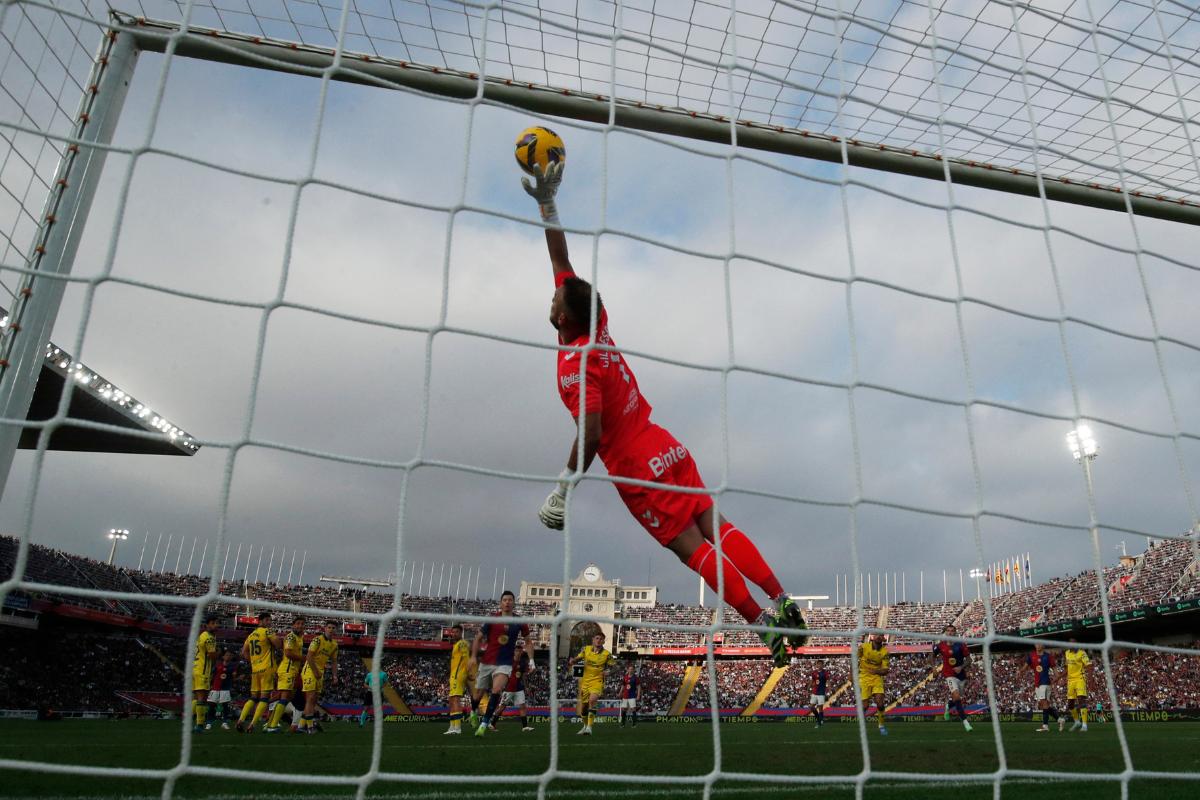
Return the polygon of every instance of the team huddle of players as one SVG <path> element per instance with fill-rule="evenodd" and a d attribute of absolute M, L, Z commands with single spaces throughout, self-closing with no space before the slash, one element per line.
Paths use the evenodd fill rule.
<path fill-rule="evenodd" d="M 869 703 L 873 704 L 880 735 L 888 735 L 884 720 L 885 704 L 884 680 L 889 671 L 887 646 L 881 634 L 874 634 L 859 645 L 857 650 L 860 692 L 865 714 Z M 971 657 L 966 645 L 959 642 L 940 641 L 933 644 L 931 654 L 934 659 L 940 661 L 940 673 L 947 690 L 947 719 L 952 711 L 957 715 L 966 731 L 972 730 L 963 702 L 962 691 L 967 678 Z M 1076 646 L 1064 650 L 1067 708 L 1075 722 L 1070 730 L 1088 731 L 1087 683 L 1088 671 L 1091 661 L 1086 651 Z M 1038 732 L 1048 732 L 1050 719 L 1055 719 L 1061 732 L 1065 726 L 1065 720 L 1051 704 L 1052 671 L 1058 665 L 1054 655 L 1046 651 L 1041 643 L 1036 643 L 1034 652 L 1025 657 L 1025 666 L 1034 681 L 1034 698 L 1043 717 Z M 819 662 L 811 677 L 812 687 L 810 702 L 818 726 L 822 725 L 828 675 Z M 958 636 L 954 625 L 947 625 L 943 632 L 947 636 Z M 1077 640 L 1071 637 L 1070 642 L 1077 646 Z"/>
<path fill-rule="evenodd" d="M 290 629 L 283 638 L 270 630 L 271 612 L 265 610 L 259 614 L 256 627 L 245 639 L 241 649 L 241 658 L 249 664 L 251 669 L 249 698 L 243 706 L 236 728 L 240 733 L 252 733 L 261 722 L 265 733 L 281 733 L 284 713 L 291 713 L 290 731 L 298 733 L 314 734 L 321 729 L 316 721 L 317 705 L 325 684 L 325 669 L 331 669 L 330 683 L 337 683 L 338 645 L 334 637 L 334 624 L 326 621 L 322 632 L 312 638 L 306 649 L 304 643 L 305 618 L 297 616 L 292 621 Z M 206 730 L 209 703 L 217 705 L 218 713 L 229 700 L 227 685 L 231 654 L 227 651 L 219 667 L 216 659 L 218 618 L 214 616 L 207 619 L 197 639 L 192 671 L 194 732 Z M 299 707 L 292 703 L 298 692 L 304 698 Z"/>

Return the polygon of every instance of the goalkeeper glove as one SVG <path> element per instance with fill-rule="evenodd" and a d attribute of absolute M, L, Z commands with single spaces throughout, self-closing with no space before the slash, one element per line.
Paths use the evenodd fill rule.
<path fill-rule="evenodd" d="M 544 171 L 540 173 L 535 172 L 533 184 L 528 178 L 522 178 L 522 184 L 526 192 L 538 202 L 541 216 L 544 222 L 555 227 L 560 227 L 555 201 L 555 196 L 562 178 L 563 162 L 548 164 Z"/>
<path fill-rule="evenodd" d="M 539 518 L 546 527 L 556 530 L 563 530 L 565 521 L 565 491 L 559 486 L 547 498 L 538 513 Z"/>
<path fill-rule="evenodd" d="M 565 521 L 565 498 L 568 484 L 566 480 L 573 472 L 565 468 L 559 477 L 559 481 L 555 489 L 547 498 L 538 513 L 539 519 L 546 527 L 556 530 L 563 530 Z"/>

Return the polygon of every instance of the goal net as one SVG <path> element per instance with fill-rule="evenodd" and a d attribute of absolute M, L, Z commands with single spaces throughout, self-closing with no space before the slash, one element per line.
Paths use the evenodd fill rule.
<path fill-rule="evenodd" d="M 271 608 L 370 623 L 376 661 L 393 623 L 448 624 L 446 613 L 401 607 L 402 579 L 388 608 L 347 611 L 222 594 L 230 548 L 259 534 L 291 547 L 314 528 L 338 558 L 402 576 L 414 559 L 536 564 L 568 583 L 586 562 L 652 548 L 615 502 L 611 478 L 597 468 L 571 486 L 565 536 L 548 540 L 533 515 L 557 475 L 572 432 L 549 385 L 548 273 L 540 223 L 509 155 L 518 130 L 541 123 L 563 135 L 569 159 L 558 203 L 578 272 L 597 284 L 659 420 L 696 451 L 718 508 L 752 532 L 795 593 L 832 595 L 854 613 L 820 633 L 841 646 L 854 696 L 862 686 L 854 646 L 873 630 L 927 653 L 948 620 L 978 654 L 995 769 L 941 774 L 888 759 L 859 700 L 861 767 L 839 774 L 752 768 L 723 748 L 717 640 L 757 632 L 724 606 L 709 623 L 620 621 L 700 636 L 712 729 L 710 768 L 635 775 L 562 760 L 560 726 L 551 726 L 546 767 L 537 774 L 489 777 L 540 797 L 580 780 L 681 788 L 703 797 L 773 784 L 841 787 L 956 781 L 1000 788 L 1008 782 L 1082 777 L 1007 758 L 1000 700 L 1016 687 L 994 679 L 992 649 L 1032 646 L 1020 633 L 1056 600 L 1100 621 L 1082 646 L 1098 664 L 1105 707 L 1121 708 L 1113 660 L 1124 649 L 1188 655 L 1186 647 L 1126 642 L 1113 617 L 1127 578 L 1150 580 L 1149 560 L 1113 567 L 1113 547 L 1168 538 L 1198 562 L 1195 475 L 1200 466 L 1200 328 L 1192 299 L 1200 294 L 1200 16 L 1177 0 L 774 2 L 357 0 L 104 3 L 24 0 L 0 7 L 0 277 L 6 316 L 0 346 L 4 505 L 20 543 L 0 597 L 32 592 L 170 607 L 196 640 L 208 608 Z M 59 509 L 65 496 L 99 503 L 118 474 L 138 484 L 140 511 L 185 509 L 191 529 L 213 531 L 195 596 L 45 585 L 27 576 L 32 544 L 77 521 Z M 47 453 L 46 437 L 60 427 L 106 428 L 70 417 L 66 397 L 32 453 L 15 446 L 50 337 L 81 362 L 118 363 L 202 448 L 182 465 L 62 465 Z M 262 773 L 203 762 L 186 723 L 172 768 L 0 760 L 0 769 L 155 779 L 168 797 L 187 778 L 263 779 Z M 461 774 L 416 772 L 388 755 L 377 720 L 369 760 L 353 775 L 297 773 L 269 778 L 359 792 L 464 783 Z M 1008 601 L 995 564 L 1026 551 L 1046 550 L 1047 570 L 1091 570 L 1090 592 Z M 919 591 L 956 609 L 936 626 L 904 613 L 918 588 L 876 576 L 896 562 L 953 565 L 955 577 Z M 1114 770 L 1085 778 L 1128 787 L 1141 778 L 1200 779 L 1200 774 L 1142 766 L 1118 713 Z M 615 619 L 567 604 L 536 616 L 557 665 L 561 630 Z M 1064 437 L 1085 424 L 1102 448 L 1071 454 Z M 1200 579 L 1190 567 L 1152 600 L 1192 591 Z M 550 714 L 558 717 L 560 675 L 549 670 Z M 477 623 L 491 610 L 471 603 L 455 618 Z M 162 437 L 186 435 L 162 417 Z"/>

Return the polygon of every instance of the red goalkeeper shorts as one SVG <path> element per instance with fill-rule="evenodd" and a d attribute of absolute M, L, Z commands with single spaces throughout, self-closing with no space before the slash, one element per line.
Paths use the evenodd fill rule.
<path fill-rule="evenodd" d="M 704 485 L 690 452 L 666 430 L 651 423 L 621 451 L 621 455 L 605 462 L 610 475 L 654 482 L 661 485 L 703 489 Z M 617 491 L 632 514 L 651 536 L 663 546 L 667 546 L 702 513 L 712 508 L 713 502 L 708 494 L 685 493 L 617 482 Z"/>

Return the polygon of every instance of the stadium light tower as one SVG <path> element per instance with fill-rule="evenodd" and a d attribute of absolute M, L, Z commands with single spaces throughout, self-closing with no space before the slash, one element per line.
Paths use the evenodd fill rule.
<path fill-rule="evenodd" d="M 112 543 L 108 559 L 106 564 L 113 565 L 117 548 L 119 542 L 129 539 L 130 532 L 126 529 L 117 529 L 113 528 L 108 531 L 106 536 Z"/>
<path fill-rule="evenodd" d="M 1076 428 L 1068 433 L 1066 437 L 1069 448 L 1075 461 L 1082 463 L 1089 493 L 1094 495 L 1092 482 L 1091 463 L 1098 454 L 1098 445 L 1091 428 L 1085 424 L 1079 424 Z"/>
<path fill-rule="evenodd" d="M 976 568 L 971 568 L 968 574 L 970 578 L 974 579 L 977 591 L 977 599 L 981 599 L 982 595 L 982 588 L 979 581 L 987 575 L 986 571 Z"/>

